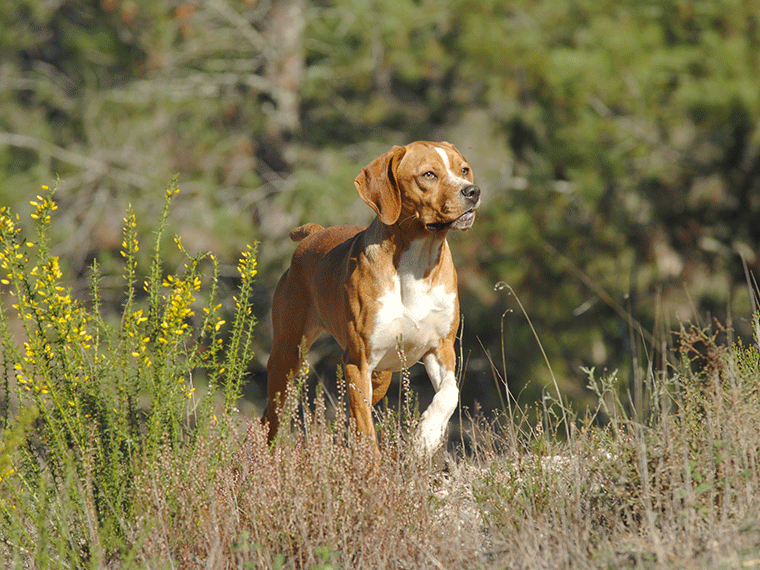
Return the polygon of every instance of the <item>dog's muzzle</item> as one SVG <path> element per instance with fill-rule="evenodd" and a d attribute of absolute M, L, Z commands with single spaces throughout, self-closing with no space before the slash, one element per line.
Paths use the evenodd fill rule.
<path fill-rule="evenodd" d="M 480 188 L 475 185 L 468 185 L 461 190 L 461 194 L 465 200 L 471 203 L 473 206 L 457 219 L 450 222 L 446 222 L 430 223 L 425 226 L 430 232 L 436 232 L 446 228 L 460 230 L 468 230 L 473 224 L 476 216 L 475 211 L 480 206 Z"/>

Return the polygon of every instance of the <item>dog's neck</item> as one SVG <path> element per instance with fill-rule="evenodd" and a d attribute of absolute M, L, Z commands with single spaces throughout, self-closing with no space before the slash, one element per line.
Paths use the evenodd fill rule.
<path fill-rule="evenodd" d="M 443 249 L 446 245 L 446 231 L 432 232 L 427 230 L 420 224 L 420 228 L 412 230 L 408 227 L 404 227 L 399 223 L 392 225 L 385 225 L 376 217 L 365 232 L 368 245 L 375 245 L 379 247 L 381 252 L 391 258 L 393 267 L 400 273 L 412 274 L 417 278 L 425 277 L 438 265 Z"/>

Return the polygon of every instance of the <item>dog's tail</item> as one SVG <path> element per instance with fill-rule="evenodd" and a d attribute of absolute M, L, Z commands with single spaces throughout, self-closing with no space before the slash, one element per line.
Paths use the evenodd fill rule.
<path fill-rule="evenodd" d="M 290 231 L 289 235 L 291 240 L 295 242 L 299 242 L 310 235 L 324 229 L 321 225 L 314 223 L 308 223 Z"/>

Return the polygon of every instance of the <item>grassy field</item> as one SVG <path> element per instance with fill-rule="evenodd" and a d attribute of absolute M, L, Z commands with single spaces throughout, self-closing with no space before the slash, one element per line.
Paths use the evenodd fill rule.
<path fill-rule="evenodd" d="M 94 269 L 90 301 L 75 301 L 46 238 L 56 207 L 50 194 L 33 201 L 33 235 L 26 235 L 16 214 L 4 208 L 0 213 L 3 312 L 1 321 L 3 378 L 0 453 L 0 558 L 4 568 L 525 568 L 760 568 L 760 354 L 757 337 L 748 345 L 733 339 L 730 328 L 686 324 L 651 347 L 631 395 L 612 372 L 588 371 L 589 387 L 598 395 L 598 407 L 579 413 L 550 391 L 538 409 L 521 406 L 506 394 L 506 410 L 491 418 L 464 409 L 447 447 L 425 461 L 412 454 L 410 439 L 417 417 L 413 395 L 406 391 L 398 411 L 387 408 L 376 416 L 383 458 L 374 462 L 365 441 L 355 438 L 345 411 L 345 387 L 332 399 L 318 392 L 315 402 L 304 403 L 305 366 L 285 411 L 291 425 L 271 447 L 258 420 L 242 417 L 235 408 L 250 356 L 254 325 L 248 293 L 256 273 L 256 248 L 245 250 L 238 266 L 240 285 L 229 318 L 223 319 L 217 292 L 218 272 L 214 257 L 186 254 L 187 262 L 174 276 L 162 273 L 159 230 L 145 283 L 137 283 L 138 225 L 130 211 L 124 221 L 123 313 L 109 316 L 99 307 L 99 273 Z M 176 188 L 173 184 L 166 191 L 165 221 Z"/>

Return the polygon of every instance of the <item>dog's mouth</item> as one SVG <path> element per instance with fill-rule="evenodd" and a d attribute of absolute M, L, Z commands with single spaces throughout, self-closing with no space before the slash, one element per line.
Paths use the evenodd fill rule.
<path fill-rule="evenodd" d="M 476 217 L 476 213 L 474 209 L 465 213 L 452 223 L 452 228 L 459 230 L 466 230 L 470 228 L 473 224 Z"/>
<path fill-rule="evenodd" d="M 473 225 L 476 215 L 475 209 L 470 209 L 458 218 L 450 222 L 439 222 L 426 224 L 427 229 L 432 232 L 437 232 L 445 229 L 468 230 Z"/>

